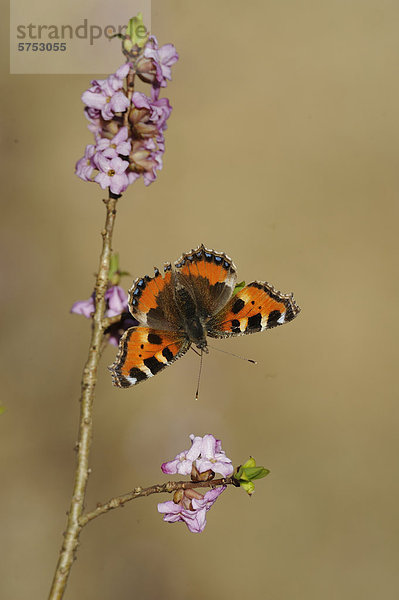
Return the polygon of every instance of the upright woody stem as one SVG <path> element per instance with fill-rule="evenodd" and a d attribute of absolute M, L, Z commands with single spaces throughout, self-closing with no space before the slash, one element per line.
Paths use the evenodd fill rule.
<path fill-rule="evenodd" d="M 103 242 L 98 273 L 95 288 L 95 308 L 91 338 L 88 356 L 83 372 L 81 386 L 79 432 L 77 447 L 77 463 L 73 491 L 64 538 L 50 593 L 49 600 L 60 600 L 63 596 L 78 544 L 79 535 L 82 527 L 80 521 L 83 512 L 87 483 L 89 475 L 89 455 L 92 438 L 92 410 L 94 395 L 94 391 L 97 379 L 97 369 L 101 354 L 101 350 L 104 332 L 105 294 L 107 287 L 112 247 L 111 249 L 112 236 L 116 212 L 117 197 L 112 197 L 104 201 L 106 206 L 106 218 L 105 227 L 102 232 Z"/>

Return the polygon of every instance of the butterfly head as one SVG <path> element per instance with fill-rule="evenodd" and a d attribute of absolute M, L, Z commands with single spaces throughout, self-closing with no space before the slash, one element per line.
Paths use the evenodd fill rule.
<path fill-rule="evenodd" d="M 207 354 L 209 353 L 209 350 L 206 339 L 202 340 L 198 343 L 196 343 L 196 347 L 203 352 Z"/>

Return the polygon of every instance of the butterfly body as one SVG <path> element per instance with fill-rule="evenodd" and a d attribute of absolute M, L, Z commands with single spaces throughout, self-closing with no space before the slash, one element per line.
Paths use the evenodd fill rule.
<path fill-rule="evenodd" d="M 291 294 L 281 294 L 268 283 L 255 281 L 247 285 L 234 295 L 236 280 L 236 268 L 229 256 L 201 246 L 184 255 L 175 263 L 174 270 L 169 262 L 164 266 L 164 276 L 156 267 L 154 277 L 137 278 L 129 292 L 129 308 L 132 315 L 139 322 L 139 326 L 131 328 L 123 335 L 116 360 L 110 368 L 115 386 L 130 387 L 153 376 L 186 353 L 192 343 L 203 352 L 208 352 L 207 337 L 222 338 L 252 333 L 275 327 L 293 319 L 300 310 Z"/>
<path fill-rule="evenodd" d="M 183 330 L 188 340 L 192 343 L 196 345 L 199 349 L 207 351 L 206 332 L 206 322 L 207 316 L 196 303 L 195 297 L 192 296 L 189 289 L 182 283 L 178 282 L 179 276 L 175 274 L 175 296 L 176 306 L 181 318 L 182 333 Z"/>

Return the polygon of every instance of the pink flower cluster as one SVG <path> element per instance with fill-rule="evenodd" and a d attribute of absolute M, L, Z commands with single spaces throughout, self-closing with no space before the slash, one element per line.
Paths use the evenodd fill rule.
<path fill-rule="evenodd" d="M 150 36 L 146 44 L 140 51 L 137 58 L 126 63 L 105 80 L 92 80 L 90 88 L 81 95 L 85 106 L 85 114 L 89 122 L 89 129 L 94 135 L 95 143 L 86 146 L 85 154 L 76 164 L 76 174 L 85 181 L 93 181 L 117 196 L 126 190 L 129 185 L 142 176 L 146 186 L 156 180 L 156 171 L 162 168 L 162 157 L 165 149 L 164 132 L 167 127 L 166 123 L 172 109 L 167 98 L 159 98 L 160 87 L 164 87 L 171 78 L 171 66 L 179 59 L 173 44 L 167 44 L 159 48 L 155 36 Z M 124 86 L 125 78 L 133 79 L 135 75 L 151 85 L 150 98 L 141 92 L 135 92 L 130 96 Z"/>
<path fill-rule="evenodd" d="M 195 466 L 199 473 L 203 473 L 210 470 L 214 473 L 220 473 L 223 477 L 227 477 L 233 473 L 233 466 L 231 460 L 227 457 L 221 447 L 221 441 L 210 434 L 201 437 L 191 434 L 190 437 L 192 445 L 189 450 L 181 452 L 171 461 L 162 464 L 161 469 L 166 474 L 172 474 L 191 475 L 193 466 Z"/>
<path fill-rule="evenodd" d="M 226 486 L 221 486 L 210 490 L 203 495 L 192 489 L 185 489 L 179 502 L 169 501 L 158 504 L 158 512 L 165 514 L 163 520 L 170 523 L 181 522 L 185 522 L 189 530 L 193 533 L 201 533 L 204 529 L 206 525 L 206 513 L 212 506 L 220 495 L 226 488 Z"/>
<path fill-rule="evenodd" d="M 106 306 L 105 317 L 112 317 L 122 313 L 128 309 L 128 300 L 127 295 L 123 288 L 115 285 L 108 288 L 105 294 Z M 87 300 L 81 300 L 74 303 L 70 312 L 73 313 L 82 315 L 90 319 L 95 310 L 95 302 L 94 300 L 95 296 L 94 292 Z"/>
<path fill-rule="evenodd" d="M 138 323 L 130 314 L 128 310 L 128 298 L 124 289 L 117 285 L 113 285 L 108 288 L 105 294 L 106 306 L 105 317 L 112 317 L 120 315 L 121 319 L 104 331 L 108 336 L 108 342 L 114 346 L 118 346 L 120 338 L 127 329 L 138 324 Z M 80 300 L 74 303 L 70 312 L 81 315 L 87 318 L 91 318 L 95 310 L 95 292 L 86 300 Z"/>
<path fill-rule="evenodd" d="M 191 475 L 192 480 L 210 480 L 216 472 L 226 477 L 232 474 L 234 469 L 231 460 L 227 457 L 221 447 L 221 442 L 212 435 L 208 434 L 202 437 L 190 435 L 192 444 L 190 449 L 180 453 L 171 461 L 162 464 L 161 469 L 166 474 L 174 474 Z M 203 495 L 194 489 L 187 489 L 176 492 L 173 500 L 158 504 L 158 511 L 164 514 L 164 521 L 172 523 L 177 522 L 185 522 L 190 531 L 197 534 L 204 530 L 206 523 L 206 513 L 216 501 L 220 494 L 225 490 L 227 486 L 221 486 L 212 489 Z"/>

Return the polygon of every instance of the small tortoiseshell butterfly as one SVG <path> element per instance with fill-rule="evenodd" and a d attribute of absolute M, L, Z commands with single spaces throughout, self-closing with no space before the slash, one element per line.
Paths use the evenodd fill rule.
<path fill-rule="evenodd" d="M 236 268 L 229 256 L 201 246 L 184 255 L 176 262 L 173 270 L 170 263 L 165 264 L 163 277 L 156 267 L 154 277 L 146 276 L 135 280 L 129 292 L 129 308 L 132 315 L 139 322 L 139 326 L 128 329 L 120 340 L 119 350 L 116 360 L 109 368 L 112 373 L 113 384 L 119 387 L 130 387 L 153 376 L 185 354 L 192 344 L 202 351 L 208 352 L 206 337 L 221 338 L 253 333 L 272 328 L 294 319 L 300 310 L 291 294 L 282 294 L 267 283 L 255 281 L 247 285 L 233 295 L 236 283 Z"/>

